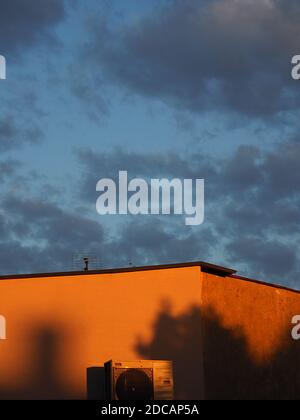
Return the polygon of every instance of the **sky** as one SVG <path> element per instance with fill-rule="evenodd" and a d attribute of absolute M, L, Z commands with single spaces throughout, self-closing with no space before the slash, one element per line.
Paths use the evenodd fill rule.
<path fill-rule="evenodd" d="M 300 82 L 291 78 L 291 58 L 300 52 L 300 3 L 296 0 L 199 0 L 64 0 L 0 0 L 0 52 L 7 60 L 7 79 L 0 82 L 0 274 L 66 271 L 78 268 L 78 256 L 91 255 L 92 268 L 108 268 L 197 261 L 205 261 L 234 268 L 239 274 L 300 289 L 299 225 L 300 221 L 300 151 L 299 134 Z M 205 179 L 205 220 L 201 226 L 186 226 L 181 216 L 100 216 L 96 211 L 96 182 L 102 178 L 116 178 L 120 170 L 127 170 L 130 178 L 180 178 Z"/>

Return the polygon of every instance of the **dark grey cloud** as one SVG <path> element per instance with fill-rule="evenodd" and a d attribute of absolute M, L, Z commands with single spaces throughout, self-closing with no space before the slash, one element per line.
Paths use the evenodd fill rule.
<path fill-rule="evenodd" d="M 81 195 L 76 197 L 77 209 L 71 210 L 66 205 L 66 199 L 63 192 L 56 191 L 55 194 L 48 194 L 47 190 L 40 194 L 40 185 L 33 187 L 30 176 L 24 176 L 24 168 L 22 172 L 23 176 L 18 181 L 18 174 L 7 162 L 7 176 L 11 181 L 1 194 L 0 219 L 0 262 L 2 274 L 18 272 L 63 271 L 73 269 L 73 255 L 97 255 L 97 261 L 93 268 L 165 263 L 195 260 L 202 258 L 209 259 L 212 249 L 211 244 L 215 243 L 214 235 L 209 227 L 204 228 L 200 233 L 192 229 L 185 229 L 184 220 L 179 218 L 172 220 L 158 218 L 124 218 L 118 229 L 111 231 L 112 223 L 105 218 L 100 218 L 96 213 L 92 214 L 89 207 L 95 208 L 94 197 L 90 202 L 93 206 L 86 205 L 86 200 L 79 206 Z M 184 174 L 187 166 L 183 167 L 183 161 L 175 156 L 167 158 L 165 164 L 157 155 L 156 171 L 164 163 L 166 175 L 172 167 L 171 162 L 176 163 Z M 89 158 L 94 158 L 94 164 L 96 168 L 101 157 L 88 152 L 81 151 L 80 156 L 89 168 Z M 139 155 L 122 152 L 120 156 L 127 157 L 128 166 L 132 160 L 138 162 Z M 106 165 L 102 165 L 103 172 L 109 168 L 109 162 L 106 158 Z M 111 155 L 111 159 L 116 159 L 114 168 L 117 168 L 118 160 L 117 156 Z M 138 166 L 138 173 L 143 174 L 143 166 Z M 20 189 L 14 190 L 15 183 L 22 185 Z M 40 179 L 43 186 L 46 180 Z M 148 168 L 148 176 L 152 170 Z M 151 165 L 151 159 L 146 162 Z M 190 174 L 193 169 L 189 168 Z"/>
<path fill-rule="evenodd" d="M 212 158 L 198 152 L 181 155 L 174 153 L 160 155 L 131 152 L 119 149 L 109 153 L 103 154 L 81 149 L 78 153 L 81 167 L 82 179 L 81 189 L 78 193 L 89 206 L 94 206 L 97 196 L 95 189 L 98 179 L 105 177 L 116 179 L 119 170 L 128 170 L 129 179 L 139 176 L 146 179 L 153 178 L 204 178 L 206 185 L 206 216 L 205 223 L 194 231 L 187 228 L 182 220 L 172 219 L 145 219 L 144 224 L 135 222 L 123 229 L 119 244 L 115 243 L 121 261 L 130 258 L 135 261 L 157 261 L 201 259 L 209 259 L 213 256 L 214 262 L 235 267 L 244 274 L 254 277 L 299 287 L 297 283 L 297 274 L 300 268 L 298 232 L 300 224 L 300 193 L 297 167 L 299 162 L 300 144 L 296 138 L 275 146 L 271 150 L 252 146 L 241 146 L 225 159 Z M 126 254 L 122 253 L 122 247 L 126 242 Z M 163 220 L 172 223 L 171 228 Z M 285 260 L 289 268 L 283 268 Z"/>
<path fill-rule="evenodd" d="M 0 220 L 0 260 L 2 273 L 32 271 L 48 271 L 67 270 L 72 268 L 72 254 L 77 253 L 98 255 L 102 267 L 113 267 L 197 260 L 205 260 L 234 267 L 242 274 L 299 288 L 298 276 L 300 269 L 299 247 L 300 197 L 297 163 L 300 152 L 300 144 L 296 138 L 269 149 L 247 146 L 241 146 L 225 159 L 218 159 L 194 152 L 183 154 L 146 154 L 117 149 L 107 153 L 81 149 L 76 153 L 79 160 L 78 179 L 82 183 L 74 198 L 78 208 L 70 210 L 64 192 L 57 190 L 47 195 L 48 184 L 41 178 L 41 184 L 32 186 L 31 177 L 23 178 L 17 183 L 16 164 L 12 161 L 2 161 L 3 179 L 9 189 L 1 193 Z M 197 228 L 186 227 L 181 217 L 127 216 L 117 221 L 96 215 L 95 204 L 97 196 L 96 183 L 102 177 L 116 178 L 119 170 L 128 170 L 130 179 L 137 176 L 147 179 L 155 177 L 206 178 L 206 217 L 204 225 Z M 14 191 L 14 185 L 22 185 L 21 189 Z"/>
<path fill-rule="evenodd" d="M 207 203 L 209 208 L 207 216 L 208 222 L 196 229 L 190 229 L 185 226 L 182 219 L 160 218 L 149 216 L 132 218 L 128 217 L 119 227 L 116 234 L 111 232 L 106 218 L 95 219 L 84 213 L 84 205 L 80 213 L 64 209 L 59 204 L 48 199 L 21 198 L 11 193 L 2 197 L 2 205 L 0 215 L 0 259 L 2 273 L 68 270 L 72 268 L 72 258 L 74 253 L 98 255 L 102 267 L 113 267 L 197 260 L 206 260 L 235 267 L 243 274 L 264 280 L 299 287 L 297 280 L 300 264 L 298 255 L 299 243 L 294 232 L 299 226 L 299 206 L 292 205 L 284 200 L 277 203 L 267 201 L 260 207 L 249 199 L 249 203 L 238 201 L 238 194 L 229 197 L 230 205 L 226 201 L 226 195 L 210 196 Z M 267 184 L 256 183 L 255 178 L 250 184 L 248 177 L 241 177 L 241 186 L 245 183 L 245 189 L 260 190 L 262 195 Z M 261 152 L 261 162 L 268 162 L 268 153 Z M 220 173 L 220 178 L 216 177 L 213 182 L 223 179 Z M 212 190 L 220 189 L 220 185 L 214 186 Z M 253 154 L 249 152 L 249 160 L 253 159 Z M 94 198 L 91 198 L 91 205 L 95 204 Z M 236 163 L 234 155 L 230 161 Z M 235 179 L 232 172 L 229 179 Z M 225 166 L 219 170 L 226 172 Z M 209 189 L 209 177 L 206 181 Z M 237 167 L 237 175 L 241 171 Z M 134 159 L 131 163 L 134 169 Z"/>
<path fill-rule="evenodd" d="M 239 232 L 244 232 L 247 227 L 256 233 L 269 231 L 275 233 L 287 233 L 292 234 L 299 225 L 300 219 L 299 207 L 300 203 L 299 176 L 298 170 L 300 154 L 300 143 L 297 138 L 293 140 L 280 144 L 271 150 L 262 151 L 259 148 L 240 146 L 229 160 L 224 161 L 221 167 L 222 181 L 218 187 L 218 194 L 224 201 L 224 212 L 226 216 Z"/>
<path fill-rule="evenodd" d="M 232 195 L 236 195 L 245 199 L 244 192 L 248 193 L 263 181 L 263 175 L 260 167 L 261 163 L 260 161 L 261 155 L 259 148 L 252 146 L 240 146 L 230 159 L 222 161 L 222 183 L 220 193 L 230 193 Z"/>
<path fill-rule="evenodd" d="M 71 270 L 73 254 L 80 252 L 89 252 L 96 250 L 100 255 L 105 243 L 103 227 L 96 221 L 90 219 L 86 216 L 64 209 L 58 204 L 45 199 L 37 198 L 24 198 L 9 193 L 2 197 L 0 228 L 4 233 L 0 240 L 0 249 L 1 273 L 11 272 Z"/>
<path fill-rule="evenodd" d="M 20 163 L 16 161 L 12 160 L 4 160 L 0 161 L 0 180 L 3 181 L 6 179 L 11 177 L 15 172 L 17 166 L 21 164 Z"/>
<path fill-rule="evenodd" d="M 41 258 L 42 251 L 39 246 L 27 246 L 23 245 L 20 241 L 12 240 L 4 240 L 2 239 L 0 243 L 0 259 L 2 266 L 1 273 L 2 275 L 18 273 L 28 273 L 32 272 L 33 267 L 38 272 L 40 272 L 41 265 L 45 262 L 45 258 Z"/>
<path fill-rule="evenodd" d="M 20 222 L 27 226 L 27 233 L 29 233 L 38 239 L 43 239 L 51 243 L 56 243 L 60 246 L 69 245 L 81 247 L 84 242 L 88 240 L 89 243 L 100 243 L 103 238 L 103 230 L 100 224 L 89 219 L 63 209 L 54 203 L 37 199 L 21 199 L 14 196 L 8 196 L 2 203 L 3 208 L 14 222 Z"/>
<path fill-rule="evenodd" d="M 173 263 L 178 262 L 196 261 L 201 259 L 210 259 L 213 245 L 216 240 L 215 236 L 210 228 L 205 228 L 200 231 L 182 228 L 182 221 L 170 224 L 166 222 L 163 218 L 154 218 L 150 216 L 144 220 L 134 219 L 122 228 L 119 236 L 114 240 L 113 247 L 119 260 L 112 263 L 118 262 L 121 266 L 127 266 L 128 262 L 136 266 L 145 264 L 147 265 Z"/>
<path fill-rule="evenodd" d="M 0 153 L 6 152 L 19 147 L 25 143 L 36 143 L 40 141 L 43 135 L 41 129 L 36 124 L 29 121 L 25 123 L 17 120 L 16 116 L 6 115 L 2 115 L 0 118 Z"/>
<path fill-rule="evenodd" d="M 37 0 L 1 0 L 0 9 L 0 49 L 1 53 L 11 55 L 18 51 L 25 49 L 41 41 L 53 41 L 53 37 L 50 30 L 52 26 L 63 20 L 65 13 L 64 0 L 45 0 L 41 1 Z"/>
<path fill-rule="evenodd" d="M 299 288 L 300 283 L 298 278 L 300 270 L 299 247 L 298 235 L 300 224 L 300 195 L 297 166 L 299 161 L 300 143 L 295 140 L 276 146 L 273 150 L 261 150 L 250 147 L 240 147 L 230 160 L 224 164 L 224 176 L 222 182 L 218 187 L 220 194 L 221 211 L 215 216 L 214 222 L 217 232 L 224 237 L 224 253 L 232 264 L 238 263 L 247 267 L 245 272 L 253 277 L 260 277 L 269 281 L 279 282 Z"/>
<path fill-rule="evenodd" d="M 252 271 L 257 273 L 266 279 L 272 279 L 276 278 L 278 282 L 286 283 L 291 274 L 296 278 L 299 274 L 299 269 L 300 267 L 296 248 L 276 240 L 269 240 L 264 238 L 254 237 L 242 237 L 237 238 L 226 247 L 228 254 L 234 259 L 238 259 L 240 263 L 245 264 L 252 267 Z M 299 287 L 299 283 L 293 280 L 294 286 Z"/>
<path fill-rule="evenodd" d="M 133 178 L 141 176 L 147 179 L 156 177 L 189 178 L 205 178 L 214 179 L 217 175 L 217 165 L 214 159 L 205 154 L 194 153 L 187 158 L 171 151 L 171 152 L 163 154 L 159 153 L 151 154 L 138 153 L 133 151 L 127 151 L 120 147 L 110 152 L 99 153 L 90 149 L 82 148 L 75 151 L 78 158 L 82 174 L 80 188 L 80 194 L 83 199 L 90 201 L 96 197 L 95 185 L 100 178 L 107 178 L 117 179 L 119 171 L 124 170 L 128 171 L 128 177 Z"/>
<path fill-rule="evenodd" d="M 79 102 L 82 106 L 82 110 L 92 121 L 97 122 L 103 117 L 108 115 L 110 107 L 110 103 L 109 96 L 106 92 L 106 86 L 99 73 L 100 72 L 93 73 L 87 64 L 83 62 L 79 64 L 80 69 L 78 71 L 78 62 L 76 66 L 70 66 L 69 77 L 70 92 Z"/>
<path fill-rule="evenodd" d="M 270 0 L 247 0 L 243 1 L 229 0 L 177 0 L 164 2 L 162 7 L 158 6 L 153 14 L 131 22 L 125 22 L 123 26 L 110 26 L 107 20 L 95 18 L 91 30 L 90 41 L 84 47 L 89 60 L 101 69 L 111 81 L 126 87 L 132 92 L 149 97 L 159 98 L 175 107 L 197 112 L 210 109 L 228 111 L 256 117 L 269 117 L 281 111 L 292 110 L 300 107 L 300 91 L 291 77 L 291 57 L 298 53 L 300 32 L 299 24 L 300 10 L 300 3 L 296 1 Z"/>
<path fill-rule="evenodd" d="M 92 219 L 86 215 L 66 210 L 51 201 L 30 198 L 22 198 L 9 194 L 3 198 L 0 216 L 0 261 L 2 274 L 18 272 L 30 272 L 65 271 L 73 269 L 73 257 L 79 255 L 97 255 L 95 268 L 164 263 L 195 260 L 199 259 L 199 254 L 208 259 L 211 251 L 210 245 L 214 243 L 213 234 L 209 228 L 205 228 L 200 235 L 197 231 L 187 230 L 178 235 L 179 224 L 166 223 L 158 219 L 133 219 L 129 222 L 121 225 L 117 235 L 111 235 L 108 229 L 104 229 L 105 221 Z"/>

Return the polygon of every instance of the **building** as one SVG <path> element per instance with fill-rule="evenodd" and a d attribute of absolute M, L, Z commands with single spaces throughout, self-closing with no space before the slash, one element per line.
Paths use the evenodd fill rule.
<path fill-rule="evenodd" d="M 300 313 L 300 293 L 295 291 L 237 276 L 233 270 L 200 262 L 174 265 L 83 272 L 6 276 L 0 277 L 0 399 L 26 399 L 103 398 L 103 365 L 108 360 L 165 359 L 174 361 L 175 394 L 177 399 L 291 399 L 300 398 L 300 342 L 292 338 L 292 318 Z"/>

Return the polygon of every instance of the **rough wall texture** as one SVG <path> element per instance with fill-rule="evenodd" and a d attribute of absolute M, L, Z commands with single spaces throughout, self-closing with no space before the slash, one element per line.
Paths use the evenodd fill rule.
<path fill-rule="evenodd" d="M 293 316 L 300 313 L 300 293 L 234 278 L 222 278 L 206 274 L 204 278 L 203 287 L 203 327 L 204 349 L 205 383 L 205 398 L 210 399 L 300 399 L 300 341 L 294 341 L 291 336 L 292 325 L 291 321 Z"/>
<path fill-rule="evenodd" d="M 199 267 L 191 267 L 115 274 L 87 275 L 82 276 L 4 280 L 0 280 L 0 314 L 6 318 L 7 326 L 7 340 L 0 340 L 0 398 L 86 398 L 87 379 L 94 398 L 103 396 L 98 395 L 93 382 L 97 383 L 104 362 L 111 359 L 127 360 L 146 359 L 170 359 L 175 362 L 176 398 L 195 398 L 201 394 L 202 378 L 201 365 L 200 320 L 199 312 L 202 274 Z M 196 372 L 194 378 L 190 378 L 190 371 Z"/>

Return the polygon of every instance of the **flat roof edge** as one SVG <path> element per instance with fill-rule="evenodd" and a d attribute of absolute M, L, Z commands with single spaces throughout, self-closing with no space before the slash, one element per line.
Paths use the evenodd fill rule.
<path fill-rule="evenodd" d="M 253 279 L 248 277 L 242 276 L 240 276 L 236 274 L 231 274 L 233 275 L 228 276 L 237 280 L 245 281 L 263 286 L 266 286 L 274 288 L 285 291 L 292 292 L 299 294 L 300 294 L 300 290 L 291 288 L 291 287 L 281 285 L 273 283 L 269 283 L 265 281 L 261 280 Z"/>
<path fill-rule="evenodd" d="M 157 265 L 134 267 L 115 268 L 107 269 L 84 271 L 49 272 L 45 273 L 22 274 L 6 275 L 0 275 L 0 280 L 12 280 L 41 278 L 54 277 L 83 276 L 82 275 L 112 274 L 146 271 L 151 271 L 177 268 L 200 267 L 202 272 L 204 272 L 225 277 L 230 277 L 239 280 L 246 281 L 279 289 L 297 293 L 299 294 L 300 290 L 295 289 L 285 286 L 254 279 L 238 275 L 236 270 L 200 261 L 194 261 L 196 262 L 178 263 Z"/>
<path fill-rule="evenodd" d="M 227 276 L 235 274 L 236 270 L 208 263 L 198 261 L 196 262 L 178 263 L 159 265 L 133 267 L 117 268 L 96 270 L 82 271 L 51 272 L 45 273 L 24 274 L 4 275 L 0 275 L 0 280 L 19 279 L 39 278 L 48 277 L 58 277 L 71 276 L 105 274 L 113 274 L 131 272 L 146 271 L 168 269 L 176 268 L 201 267 L 202 271 L 221 275 L 222 276 Z"/>

